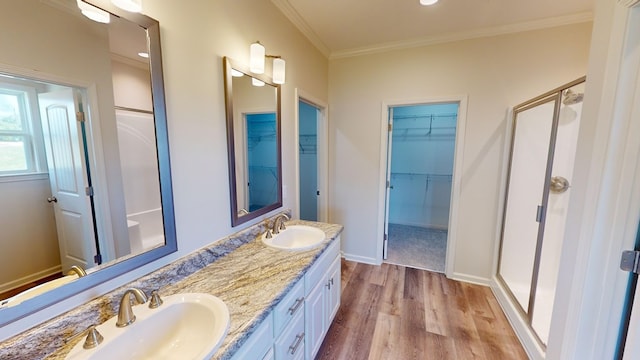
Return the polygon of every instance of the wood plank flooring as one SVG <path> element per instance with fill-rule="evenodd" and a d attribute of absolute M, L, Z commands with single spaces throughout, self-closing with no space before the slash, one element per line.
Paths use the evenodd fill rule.
<path fill-rule="evenodd" d="M 342 259 L 342 291 L 341 306 L 315 360 L 360 359 L 436 360 L 449 359 L 480 359 L 495 360 L 502 359 L 515 360 L 528 358 L 490 289 L 486 287 L 449 280 L 442 274 L 387 264 L 379 266 L 350 262 Z"/>

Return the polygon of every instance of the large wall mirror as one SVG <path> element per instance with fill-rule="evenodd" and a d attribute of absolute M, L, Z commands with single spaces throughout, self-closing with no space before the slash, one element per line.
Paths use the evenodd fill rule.
<path fill-rule="evenodd" d="M 0 229 L 0 326 L 6 324 L 177 250 L 158 22 L 144 15 L 129 13 L 114 6 L 107 0 L 0 0 L 0 124 Z M 79 6 L 88 3 L 110 13 L 110 23 L 95 22 L 82 15 Z"/>
<path fill-rule="evenodd" d="M 273 83 L 269 76 L 252 74 L 247 68 L 237 62 L 225 57 L 223 61 L 227 124 L 227 133 L 229 164 L 231 211 L 232 226 L 236 226 L 282 206 L 282 185 L 280 115 L 280 86 Z"/>

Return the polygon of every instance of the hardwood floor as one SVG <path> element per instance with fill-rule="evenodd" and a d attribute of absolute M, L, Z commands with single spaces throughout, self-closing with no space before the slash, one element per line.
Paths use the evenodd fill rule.
<path fill-rule="evenodd" d="M 341 306 L 316 358 L 329 360 L 344 359 L 396 359 L 400 360 L 483 359 L 491 360 L 504 359 L 515 360 L 528 358 L 495 298 L 489 288 L 450 280 L 441 274 L 389 264 L 377 266 L 351 262 L 342 259 L 342 290 Z"/>

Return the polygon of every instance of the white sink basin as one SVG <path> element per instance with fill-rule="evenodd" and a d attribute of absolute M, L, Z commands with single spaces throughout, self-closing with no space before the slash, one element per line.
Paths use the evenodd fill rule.
<path fill-rule="evenodd" d="M 155 309 L 149 309 L 147 304 L 132 306 L 137 321 L 123 328 L 116 327 L 117 315 L 96 327 L 105 340 L 96 347 L 88 350 L 83 348 L 84 340 L 80 341 L 70 352 L 66 359 L 209 359 L 216 351 L 227 333 L 230 323 L 228 308 L 222 300 L 209 294 L 187 293 L 163 297 L 164 304 Z"/>
<path fill-rule="evenodd" d="M 79 278 L 77 274 L 66 276 L 56 279 L 50 281 L 31 288 L 0 302 L 0 307 L 10 307 L 15 306 L 27 300 L 61 286 Z"/>
<path fill-rule="evenodd" d="M 279 234 L 271 236 L 273 238 L 267 238 L 266 233 L 262 235 L 262 242 L 268 246 L 279 249 L 290 250 L 295 250 L 299 251 L 311 249 L 321 244 L 326 237 L 323 231 L 315 227 L 303 225 L 288 225 L 285 230 L 281 230 Z"/>

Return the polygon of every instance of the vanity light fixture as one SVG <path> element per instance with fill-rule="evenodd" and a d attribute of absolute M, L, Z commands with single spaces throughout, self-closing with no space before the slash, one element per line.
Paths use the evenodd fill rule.
<path fill-rule="evenodd" d="M 280 55 L 271 55 L 265 54 L 265 47 L 258 41 L 250 45 L 250 56 L 249 65 L 251 73 L 259 74 L 263 74 L 265 69 L 265 57 L 273 58 L 273 64 L 272 68 L 273 72 L 272 76 L 274 84 L 284 84 L 285 80 L 285 72 L 286 62 Z"/>
<path fill-rule="evenodd" d="M 263 45 L 258 42 L 251 44 L 250 49 L 250 71 L 256 74 L 260 74 L 264 73 L 265 55 L 265 49 Z"/>
<path fill-rule="evenodd" d="M 146 52 L 139 52 L 138 55 L 139 56 L 143 58 L 149 58 L 149 54 Z"/>
<path fill-rule="evenodd" d="M 245 75 L 242 72 L 232 68 L 231 71 L 232 78 L 233 77 L 241 77 Z"/>
<path fill-rule="evenodd" d="M 265 85 L 266 84 L 262 81 L 255 78 L 252 78 L 252 85 L 257 87 L 261 87 Z"/>
<path fill-rule="evenodd" d="M 77 0 L 77 5 L 83 15 L 92 20 L 101 23 L 110 23 L 110 14 L 107 12 L 94 6 L 84 2 L 81 0 Z"/>
<path fill-rule="evenodd" d="M 278 57 L 274 57 L 273 64 L 273 82 L 277 84 L 284 84 L 285 80 L 285 62 L 281 57 L 277 56 Z"/>
<path fill-rule="evenodd" d="M 420 0 L 420 4 L 424 6 L 434 5 L 434 4 L 438 2 L 438 0 Z"/>
<path fill-rule="evenodd" d="M 134 13 L 138 13 L 142 11 L 142 0 L 111 0 L 111 3 L 120 8 L 126 11 L 132 12 Z"/>

